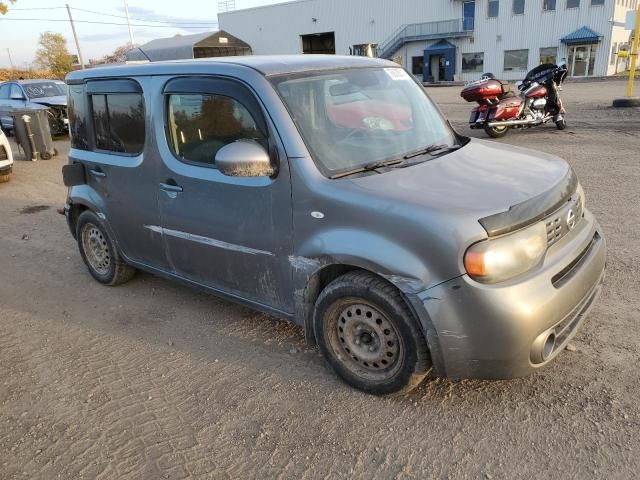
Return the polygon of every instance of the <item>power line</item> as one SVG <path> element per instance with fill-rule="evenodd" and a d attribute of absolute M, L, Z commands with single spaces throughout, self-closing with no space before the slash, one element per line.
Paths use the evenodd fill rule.
<path fill-rule="evenodd" d="M 49 10 L 64 9 L 67 7 L 44 7 L 24 8 L 15 8 L 11 7 L 10 10 L 11 12 L 16 11 L 32 11 Z"/>
<path fill-rule="evenodd" d="M 158 23 L 169 23 L 173 25 L 178 25 L 182 24 L 189 25 L 216 25 L 219 23 L 217 21 L 205 22 L 185 22 L 165 20 L 150 20 L 139 18 L 131 17 L 130 16 L 131 20 L 147 22 Z M 110 17 L 126 19 L 127 17 L 125 16 L 90 10 L 72 7 L 70 7 L 74 10 L 80 11 L 93 14 Z"/>
<path fill-rule="evenodd" d="M 157 25 L 135 24 L 132 23 L 131 26 L 155 28 L 174 28 L 172 27 L 183 29 L 202 29 L 206 28 L 206 25 L 200 26 L 186 26 L 169 24 L 165 25 Z M 5 18 L 0 18 L 0 22 L 5 21 L 34 21 L 57 22 L 68 22 L 68 20 L 62 19 L 29 18 Z M 75 23 L 97 24 L 106 25 L 126 26 L 128 25 L 125 23 L 105 22 L 99 21 L 77 20 L 73 19 Z"/>

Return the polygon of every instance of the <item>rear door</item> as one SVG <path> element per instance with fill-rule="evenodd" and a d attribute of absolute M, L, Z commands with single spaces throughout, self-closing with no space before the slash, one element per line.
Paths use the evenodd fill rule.
<path fill-rule="evenodd" d="M 11 116 L 11 101 L 10 99 L 11 83 L 6 83 L 0 86 L 0 123 L 3 128 L 8 129 L 13 128 L 13 120 Z"/>
<path fill-rule="evenodd" d="M 151 102 L 152 94 L 142 87 L 149 77 L 135 80 L 127 78 L 89 81 L 84 85 L 69 85 L 70 114 L 72 119 L 72 148 L 70 152 L 71 159 L 85 163 L 88 191 L 83 194 L 93 199 L 110 227 L 120 248 L 127 258 L 153 268 L 164 271 L 168 270 L 162 237 L 147 227 L 159 224 L 159 211 L 157 201 L 158 166 L 157 157 L 154 153 L 154 142 L 149 133 L 152 129 L 146 107 Z"/>
<path fill-rule="evenodd" d="M 177 275 L 230 294 L 285 312 L 293 312 L 293 297 L 290 291 L 290 267 L 288 257 L 291 251 L 292 223 L 291 186 L 286 156 L 263 112 L 262 106 L 250 89 L 240 82 L 227 78 L 205 77 L 175 77 L 164 79 L 163 97 L 156 100 L 156 125 L 158 149 L 162 158 L 160 183 L 156 186 L 160 195 L 161 221 L 170 265 Z M 255 139 L 270 151 L 273 160 L 280 158 L 280 169 L 275 177 L 227 177 L 216 169 L 214 158 L 221 146 L 245 138 Z M 167 128 L 162 128 L 162 117 Z"/>

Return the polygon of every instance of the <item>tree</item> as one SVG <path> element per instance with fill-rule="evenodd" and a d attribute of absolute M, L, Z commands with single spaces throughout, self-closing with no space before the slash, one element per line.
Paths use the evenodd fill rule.
<path fill-rule="evenodd" d="M 129 45 L 131 44 L 127 44 L 122 46 L 118 47 L 110 54 L 106 55 L 101 59 L 101 63 L 107 63 L 105 64 L 114 63 L 124 63 L 127 59 L 127 53 L 133 49 L 137 47 Z"/>
<path fill-rule="evenodd" d="M 36 52 L 36 57 L 34 63 L 40 68 L 48 70 L 57 75 L 62 77 L 72 70 L 73 58 L 69 52 L 66 45 L 66 39 L 60 34 L 47 31 L 41 34 L 39 42 L 40 47 Z"/>
<path fill-rule="evenodd" d="M 8 10 L 8 4 L 13 4 L 17 1 L 15 0 L 7 0 L 5 1 L 0 1 L 0 14 L 6 14 Z"/>

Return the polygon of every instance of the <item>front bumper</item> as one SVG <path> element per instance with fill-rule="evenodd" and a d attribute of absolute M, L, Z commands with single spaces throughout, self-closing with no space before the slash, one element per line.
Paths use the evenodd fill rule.
<path fill-rule="evenodd" d="M 604 276 L 606 257 L 606 243 L 599 226 L 590 212 L 586 211 L 583 218 L 571 233 L 548 249 L 543 265 L 525 277 L 514 281 L 491 285 L 481 284 L 464 275 L 427 290 L 418 295 L 419 301 L 412 302 L 427 331 L 436 373 L 452 378 L 484 378 L 497 379 L 524 376 L 547 364 L 560 353 L 577 331 L 600 292 Z M 537 354 L 540 347 L 540 339 L 552 331 L 556 337 L 556 344 L 551 354 L 542 361 Z"/>

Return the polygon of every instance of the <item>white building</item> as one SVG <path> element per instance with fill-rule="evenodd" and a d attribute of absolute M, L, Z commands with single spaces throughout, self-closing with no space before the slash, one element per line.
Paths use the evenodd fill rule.
<path fill-rule="evenodd" d="M 503 79 L 521 79 L 524 73 L 542 62 L 555 62 L 566 59 L 571 76 L 605 76 L 624 70 L 627 60 L 618 57 L 617 52 L 630 46 L 631 31 L 623 28 L 626 11 L 638 6 L 639 0 L 298 0 L 274 5 L 227 12 L 219 15 L 220 28 L 242 39 L 251 46 L 254 54 L 288 54 L 311 53 L 362 54 L 372 47 L 378 56 L 397 60 L 408 70 L 428 81 L 470 80 L 477 79 L 481 72 L 491 72 Z"/>

